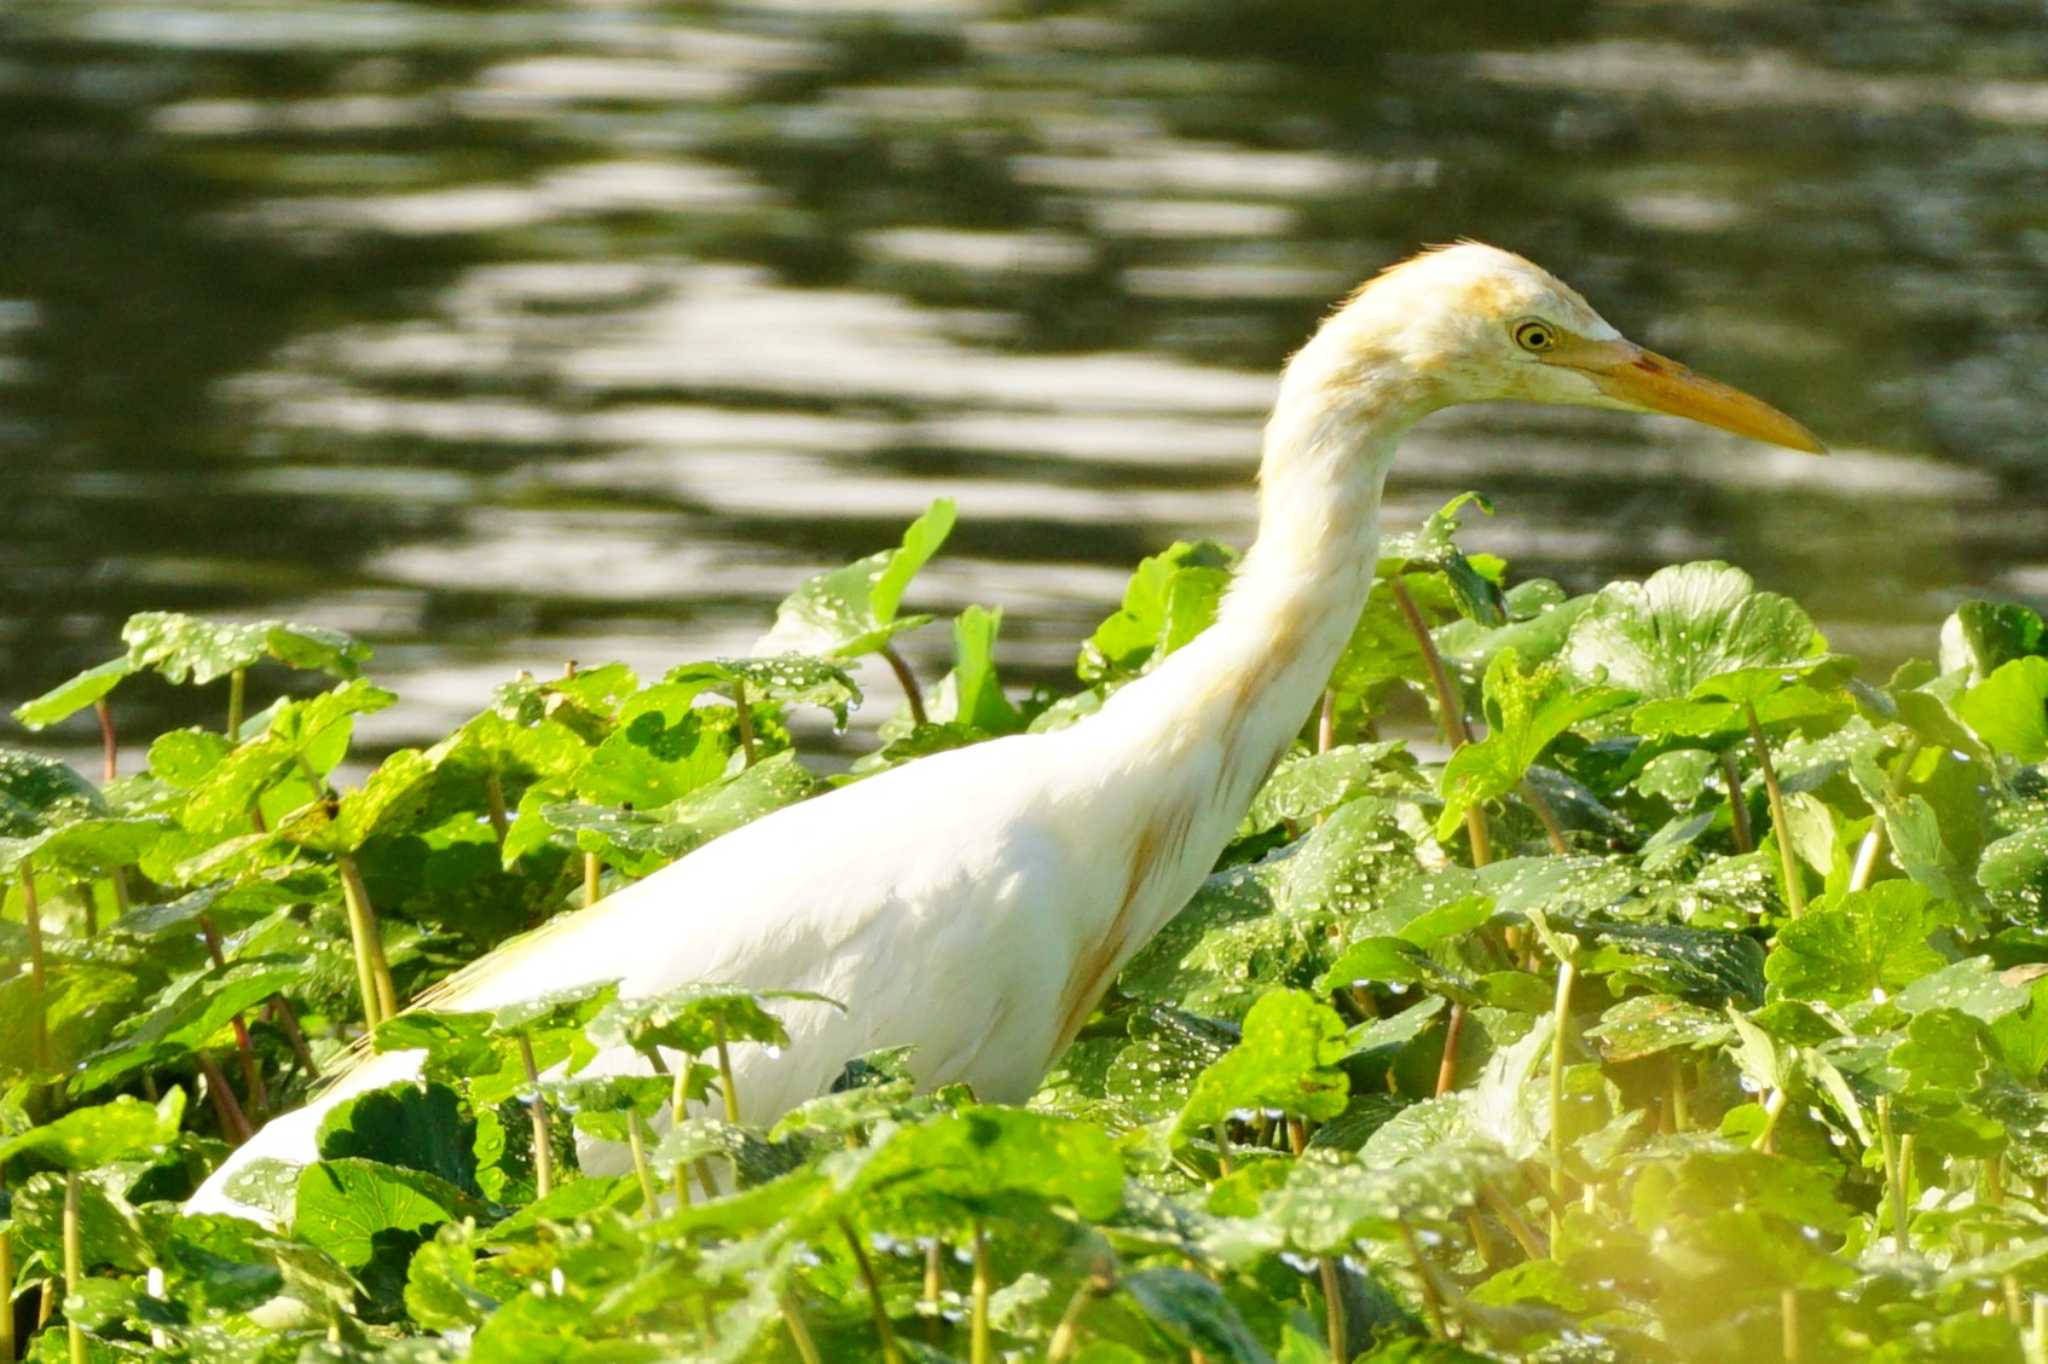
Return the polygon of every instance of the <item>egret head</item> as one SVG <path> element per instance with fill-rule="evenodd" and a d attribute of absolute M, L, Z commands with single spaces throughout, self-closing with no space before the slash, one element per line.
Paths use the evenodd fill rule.
<path fill-rule="evenodd" d="M 1427 251 L 1389 269 L 1359 289 L 1327 323 L 1326 382 L 1384 370 L 1390 359 L 1407 378 L 1415 401 L 1427 408 L 1472 402 L 1515 400 L 1678 415 L 1758 440 L 1818 454 L 1824 449 L 1808 429 L 1769 405 L 1632 343 L 1607 322 L 1574 290 L 1521 256 L 1476 242 Z"/>

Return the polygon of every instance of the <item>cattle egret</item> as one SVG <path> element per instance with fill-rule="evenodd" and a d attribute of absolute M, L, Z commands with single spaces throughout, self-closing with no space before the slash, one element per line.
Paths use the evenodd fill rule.
<path fill-rule="evenodd" d="M 1380 273 L 1341 304 L 1286 366 L 1263 441 L 1258 532 L 1211 627 L 1072 727 L 939 753 L 768 816 L 702 847 L 664 870 L 483 956 L 436 992 L 435 1008 L 482 1011 L 569 986 L 616 979 L 625 998 L 660 993 L 694 980 L 813 992 L 845 1006 L 798 1002 L 783 1009 L 793 1044 L 781 1051 L 739 1046 L 732 1054 L 743 1117 L 759 1123 L 826 1089 L 849 1059 L 880 1048 L 911 1046 L 910 1067 L 923 1084 L 964 1081 L 985 1101 L 1022 1102 L 1074 1037 L 1124 963 L 1195 894 L 1278 758 L 1302 728 L 1359 618 L 1374 578 L 1382 488 L 1400 435 L 1426 415 L 1456 404 L 1511 400 L 1674 414 L 1797 451 L 1821 452 L 1811 432 L 1770 406 L 1628 342 L 1573 290 L 1525 259 L 1485 245 L 1466 243 L 1426 252 Z M 260 1215 L 226 1194 L 225 1181 L 258 1156 L 311 1162 L 321 1115 L 343 1097 L 418 1075 L 420 1052 L 370 1055 L 310 1105 L 274 1120 L 215 1172 L 188 1207 Z M 625 1050 L 599 1055 L 593 1073 L 642 1069 L 646 1062 Z M 607 1153 L 592 1151 L 585 1167 L 605 1168 Z"/>

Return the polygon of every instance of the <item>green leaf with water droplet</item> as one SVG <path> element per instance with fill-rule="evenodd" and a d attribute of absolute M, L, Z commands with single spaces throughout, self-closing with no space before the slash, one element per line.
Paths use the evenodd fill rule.
<path fill-rule="evenodd" d="M 124 655 L 83 671 L 41 695 L 17 707 L 13 712 L 14 720 L 34 732 L 56 723 L 104 698 L 124 679 L 135 670 L 128 656 Z"/>
<path fill-rule="evenodd" d="M 1177 1138 L 1207 1129 L 1240 1108 L 1281 1113 L 1318 1122 L 1338 1115 L 1344 1109 L 1350 1087 L 1343 1071 L 1337 1068 L 1347 1051 L 1345 1024 L 1331 1008 L 1301 990 L 1274 990 L 1262 996 L 1245 1018 L 1243 1037 L 1237 1047 L 1201 1072 L 1173 1129 Z"/>
<path fill-rule="evenodd" d="M 768 657 L 724 658 L 682 665 L 669 671 L 664 678 L 665 684 L 700 688 L 733 700 L 742 689 L 750 701 L 768 701 L 788 705 L 812 705 L 828 710 L 840 726 L 847 724 L 848 708 L 859 704 L 863 696 L 858 685 L 846 670 L 828 659 L 799 653 L 787 653 Z"/>
<path fill-rule="evenodd" d="M 1125 588 L 1121 608 L 1102 622 L 1083 646 L 1077 665 L 1077 675 L 1085 682 L 1120 682 L 1145 672 L 1213 620 L 1236 560 L 1235 551 L 1210 541 L 1179 542 L 1141 561 Z"/>
<path fill-rule="evenodd" d="M 1996 751 L 2025 763 L 2048 761 L 2048 657 L 2030 656 L 2004 663 L 1984 681 L 1966 691 L 1957 702 L 1957 711 L 1983 741 Z"/>
<path fill-rule="evenodd" d="M 1169 1340 L 1182 1349 L 1199 1350 L 1207 1359 L 1234 1364 L 1272 1364 L 1272 1360 L 1216 1284 L 1192 1271 L 1169 1267 L 1156 1267 L 1125 1275 L 1119 1281 L 1119 1289 L 1130 1297 Z"/>
<path fill-rule="evenodd" d="M 52 1121 L 31 1128 L 0 1143 L 0 1162 L 26 1155 L 65 1170 L 83 1171 L 161 1147 L 177 1137 L 185 1109 L 186 1094 L 175 1087 L 154 1104 L 124 1094 L 103 1105 L 76 1109 Z"/>
<path fill-rule="evenodd" d="M 322 671 L 342 680 L 356 677 L 372 651 L 341 631 L 274 620 L 248 623 L 210 621 L 178 613 L 146 612 L 130 617 L 122 633 L 131 670 L 154 669 L 173 683 L 203 685 L 270 658 L 294 669 Z"/>
<path fill-rule="evenodd" d="M 1553 741 L 1576 724 L 1626 704 L 1633 696 L 1620 688 L 1573 685 L 1559 664 L 1540 664 L 1524 673 L 1517 650 L 1508 647 L 1494 655 L 1484 678 L 1484 703 L 1490 731 L 1484 740 L 1458 748 L 1446 765 L 1441 779 L 1445 805 L 1436 825 L 1437 838 L 1449 838 L 1462 822 L 1467 810 L 1510 793 Z"/>
<path fill-rule="evenodd" d="M 939 498 L 907 528 L 898 548 L 882 551 L 810 579 L 778 606 L 774 627 L 761 642 L 763 652 L 819 654 L 846 660 L 879 650 L 900 633 L 929 622 L 930 615 L 899 617 L 898 608 L 911 580 L 949 536 L 957 512 L 952 499 Z"/>
<path fill-rule="evenodd" d="M 1945 959 L 1928 944 L 1928 937 L 1943 921 L 1928 890 L 1909 880 L 1891 880 L 1810 908 L 1805 915 L 1782 925 L 1765 963 L 1765 975 L 1775 995 L 1846 1005 L 1892 993 L 1945 964 Z"/>
<path fill-rule="evenodd" d="M 1574 625 L 1562 655 L 1568 670 L 1583 683 L 1618 685 L 1651 700 L 1686 697 L 1704 680 L 1736 670 L 1796 664 L 1822 652 L 1826 645 L 1803 610 L 1789 599 L 1774 593 L 1756 591 L 1750 575 L 1723 563 L 1708 561 L 1661 569 L 1641 584 L 1619 583 L 1607 586 Z"/>

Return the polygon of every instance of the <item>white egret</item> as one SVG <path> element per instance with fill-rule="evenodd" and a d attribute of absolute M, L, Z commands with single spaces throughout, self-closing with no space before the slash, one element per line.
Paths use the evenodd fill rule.
<path fill-rule="evenodd" d="M 1628 342 L 1573 290 L 1518 255 L 1468 242 L 1420 254 L 1372 279 L 1336 310 L 1286 367 L 1264 440 L 1259 530 L 1212 627 L 1074 727 L 937 754 L 764 818 L 695 851 L 668 868 L 479 959 L 437 992 L 436 1008 L 489 1009 L 572 985 L 618 978 L 623 996 L 655 994 L 696 979 L 814 992 L 845 1004 L 786 1007 L 792 1046 L 779 1055 L 744 1046 L 732 1055 L 744 1117 L 762 1121 L 825 1089 L 850 1058 L 883 1047 L 911 1045 L 911 1068 L 924 1084 L 965 1080 L 986 1101 L 1023 1101 L 1070 1042 L 1122 965 L 1193 896 L 1277 759 L 1305 722 L 1364 606 L 1374 575 L 1382 487 L 1401 433 L 1431 412 L 1460 403 L 1517 400 L 1675 414 L 1796 450 L 1821 452 L 1815 437 L 1780 411 Z M 319 1117 L 342 1097 L 418 1074 L 419 1052 L 370 1057 L 309 1106 L 274 1120 L 218 1170 L 188 1206 L 248 1212 L 224 1192 L 225 1180 L 257 1156 L 312 1161 Z M 596 1060 L 599 1072 L 645 1065 L 623 1051 Z"/>

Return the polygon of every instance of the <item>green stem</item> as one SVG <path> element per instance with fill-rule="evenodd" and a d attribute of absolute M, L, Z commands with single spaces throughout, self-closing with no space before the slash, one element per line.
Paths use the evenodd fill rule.
<path fill-rule="evenodd" d="M 1733 843 L 1738 853 L 1748 854 L 1756 849 L 1747 805 L 1742 793 L 1742 779 L 1732 750 L 1723 750 L 1719 756 L 1730 808 Z"/>
<path fill-rule="evenodd" d="M 1482 1186 L 1482 1198 L 1506 1226 L 1525 1254 L 1531 1259 L 1544 1259 L 1548 1257 L 1548 1248 L 1535 1228 L 1530 1225 L 1519 1210 L 1491 1183 Z"/>
<path fill-rule="evenodd" d="M 1451 1007 L 1447 1023 L 1445 1038 L 1436 1084 L 1435 1095 L 1440 1098 L 1451 1092 L 1455 1085 L 1460 1039 L 1466 1016 L 1466 1005 L 1454 1002 Z"/>
<path fill-rule="evenodd" d="M 841 1218 L 839 1225 L 855 1260 L 858 1271 L 865 1288 L 885 1364 L 902 1364 L 902 1359 L 880 1284 L 867 1251 L 851 1221 Z"/>
<path fill-rule="evenodd" d="M 260 1064 L 254 1052 L 251 1037 L 244 1019 L 239 1012 L 229 1020 L 236 1039 L 237 1058 L 244 1080 L 248 1101 L 247 1110 L 261 1116 L 269 1107 Z M 211 960 L 217 969 L 226 965 L 222 940 L 209 915 L 202 912 L 197 919 Z"/>
<path fill-rule="evenodd" d="M 230 675 L 230 686 L 226 734 L 231 743 L 238 743 L 244 719 L 246 702 L 246 669 L 236 668 Z"/>
<path fill-rule="evenodd" d="M 1561 856 L 1568 856 L 1571 852 L 1570 845 L 1552 807 L 1531 782 L 1525 779 L 1519 785 L 1520 793 L 1535 814 L 1545 830 L 1546 839 L 1554 853 Z"/>
<path fill-rule="evenodd" d="M 914 724 L 921 725 L 928 723 L 927 715 L 921 689 L 914 673 L 892 643 L 884 643 L 880 650 L 880 654 L 894 673 L 904 693 Z"/>
<path fill-rule="evenodd" d="M 110 703 L 107 699 L 101 698 L 94 703 L 102 740 L 102 753 L 103 783 L 112 783 L 118 777 L 118 739 Z"/>
<path fill-rule="evenodd" d="M 640 1117 L 637 1110 L 629 1109 L 627 1113 L 627 1130 L 632 1161 L 636 1177 L 640 1185 L 649 1219 L 658 1215 L 658 1197 L 647 1159 Z"/>
<path fill-rule="evenodd" d="M 1789 908 L 1794 918 L 1804 913 L 1806 903 L 1803 875 L 1792 842 L 1782 791 L 1753 704 L 1744 702 L 1744 714 L 1765 782 Z"/>
<path fill-rule="evenodd" d="M 991 1273 L 984 1226 L 977 1218 L 973 1228 L 973 1274 L 971 1308 L 971 1364 L 994 1364 L 989 1307 L 991 1288 Z"/>
<path fill-rule="evenodd" d="M 34 1003 L 31 1019 L 30 1055 L 38 1072 L 47 1073 L 52 1066 L 47 1017 L 47 980 L 39 902 L 31 865 L 25 861 L 20 868 L 19 876 L 24 902 L 24 921 L 29 947 L 31 986 Z"/>
<path fill-rule="evenodd" d="M 713 1022 L 714 1036 L 726 1116 L 730 1123 L 737 1125 L 741 1122 L 739 1103 L 724 1022 L 720 1019 Z"/>
<path fill-rule="evenodd" d="M 1775 1129 L 1788 1101 L 1788 1092 L 1781 1087 L 1772 1090 L 1764 1105 L 1766 1122 L 1753 1143 L 1753 1149 L 1768 1153 L 1772 1153 Z"/>
<path fill-rule="evenodd" d="M 586 908 L 595 905 L 601 898 L 600 882 L 602 865 L 598 855 L 592 851 L 584 854 L 583 867 L 584 904 Z"/>
<path fill-rule="evenodd" d="M 1336 698 L 1334 690 L 1326 689 L 1322 696 L 1318 712 L 1317 739 L 1317 753 L 1327 753 L 1335 744 L 1335 702 Z"/>
<path fill-rule="evenodd" d="M 530 1038 L 522 1032 L 517 1038 L 521 1061 L 528 1081 L 534 1090 L 529 1105 L 533 1136 L 537 1197 L 547 1198 L 553 1189 L 551 1121 L 544 1099 L 539 1090 L 540 1078 Z"/>
<path fill-rule="evenodd" d="M 1228 1137 L 1226 1119 L 1218 1119 L 1214 1125 L 1213 1136 L 1217 1148 L 1219 1167 L 1219 1177 L 1229 1177 L 1233 1172 L 1233 1164 L 1230 1145 Z"/>
<path fill-rule="evenodd" d="M 510 822 L 502 783 L 498 773 L 494 771 L 485 773 L 484 786 L 487 812 L 497 843 L 502 847 L 508 835 Z"/>
<path fill-rule="evenodd" d="M 253 1127 L 237 1101 L 234 1094 L 218 1064 L 204 1051 L 194 1052 L 195 1063 L 205 1078 L 224 1135 L 237 1147 L 245 1143 L 254 1135 Z"/>
<path fill-rule="evenodd" d="M 366 1029 L 372 1032 L 388 1015 L 384 1007 L 385 988 L 376 965 L 382 950 L 372 948 L 378 937 L 378 928 L 360 874 L 351 856 L 343 855 L 338 864 L 354 953 L 356 970 Z"/>
<path fill-rule="evenodd" d="M 1876 1097 L 1875 1106 L 1884 1161 L 1888 1196 L 1891 1202 L 1895 1221 L 1895 1235 L 1898 1253 L 1904 1255 L 1907 1244 L 1907 1216 L 1899 1146 L 1893 1130 L 1889 1095 L 1881 1093 Z"/>
<path fill-rule="evenodd" d="M 1328 1346 L 1332 1360 L 1343 1360 L 1346 1329 L 1338 1265 L 1334 1256 L 1319 1256 L 1318 1271 L 1325 1302 L 1325 1323 Z M 1298 1160 L 1308 1148 L 1308 1134 L 1305 1120 L 1296 1116 L 1289 1116 L 1287 1123 L 1289 1146 Z"/>
<path fill-rule="evenodd" d="M 1077 1346 L 1081 1314 L 1095 1295 L 1095 1281 L 1091 1276 L 1077 1286 L 1061 1315 L 1049 1340 L 1045 1364 L 1062 1364 L 1072 1356 Z"/>
<path fill-rule="evenodd" d="M 1853 892 L 1867 888 L 1882 857 L 1886 836 L 1886 825 L 1881 811 L 1874 811 L 1872 825 L 1859 846 L 1852 868 L 1848 889 Z"/>
<path fill-rule="evenodd" d="M 751 767 L 757 759 L 756 738 L 744 681 L 736 678 L 733 693 L 745 767 Z"/>
<path fill-rule="evenodd" d="M 1671 1113 L 1674 1132 L 1685 1132 L 1692 1126 L 1689 1108 L 1689 1094 L 1684 1063 L 1674 1054 L 1667 1054 L 1671 1077 L 1672 1108 Z"/>
<path fill-rule="evenodd" d="M 799 1356 L 804 1364 L 822 1364 L 821 1357 L 792 1295 L 785 1290 L 777 1294 L 779 1309 Z"/>
<path fill-rule="evenodd" d="M 1797 1290 L 1789 1287 L 1781 1290 L 1780 1298 L 1781 1318 L 1781 1347 L 1784 1364 L 1799 1364 L 1801 1357 L 1799 1319 Z"/>
<path fill-rule="evenodd" d="M 310 1081 L 317 1082 L 321 1076 L 319 1065 L 312 1055 L 304 1034 L 288 1001 L 281 995 L 270 1000 L 267 1008 L 273 1022 L 283 1033 L 298 1063 L 305 1071 Z"/>
<path fill-rule="evenodd" d="M 11 1233 L 0 1229 L 0 1364 L 10 1364 L 16 1358 L 17 1346 L 14 1317 L 15 1270 Z M 6 1188 L 4 1163 L 0 1163 L 0 1192 Z"/>
<path fill-rule="evenodd" d="M 1575 978 L 1575 964 L 1569 960 L 1560 963 L 1554 1010 L 1549 1083 L 1550 1129 L 1550 1185 L 1553 1201 L 1551 1233 L 1554 1241 L 1559 1231 L 1557 1205 L 1565 1199 L 1564 1132 L 1562 1117 L 1565 1057 L 1572 990 Z"/>
<path fill-rule="evenodd" d="M 943 1271 L 945 1248 L 942 1238 L 934 1237 L 926 1249 L 922 1293 L 929 1343 L 936 1344 L 941 1322 L 940 1305 L 944 1288 Z"/>
<path fill-rule="evenodd" d="M 62 1231 L 65 1289 L 67 1296 L 80 1293 L 83 1281 L 83 1262 L 79 1191 L 79 1176 L 75 1170 L 66 1170 Z M 67 1330 L 70 1364 L 87 1364 L 88 1356 L 86 1338 L 82 1327 L 67 1314 Z"/>
<path fill-rule="evenodd" d="M 1436 1340 L 1447 1340 L 1449 1336 L 1441 1298 L 1433 1274 L 1410 1225 L 1404 1218 L 1398 1222 L 1403 1242 L 1413 1263 L 1419 1280 L 1432 1335 Z M 1332 1360 L 1343 1358 L 1341 1339 L 1332 1344 Z"/>

